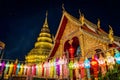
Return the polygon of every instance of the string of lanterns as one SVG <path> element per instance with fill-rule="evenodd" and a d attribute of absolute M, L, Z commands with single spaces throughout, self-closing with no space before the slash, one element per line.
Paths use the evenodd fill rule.
<path fill-rule="evenodd" d="M 63 78 L 67 78 L 69 75 L 71 79 L 74 75 L 78 78 L 85 78 L 83 77 L 87 76 L 88 80 L 90 80 L 92 74 L 93 76 L 94 74 L 94 78 L 98 78 L 98 72 L 100 71 L 102 73 L 102 77 L 103 76 L 105 75 L 107 71 L 107 67 L 105 66 L 108 66 L 108 69 L 111 70 L 115 67 L 112 66 L 116 64 L 114 63 L 120 64 L 120 53 L 116 48 L 115 51 L 115 55 L 113 56 L 112 57 L 108 51 L 106 54 L 106 58 L 104 58 L 100 53 L 99 59 L 96 59 L 93 55 L 92 59 L 87 59 L 86 57 L 85 61 L 83 58 L 80 58 L 79 62 L 78 60 L 71 60 L 68 62 L 67 58 L 64 56 L 59 58 L 53 59 L 50 60 L 43 63 L 36 64 L 32 65 L 29 65 L 21 63 L 21 64 L 17 62 L 11 62 L 11 63 L 8 61 L 9 62 L 1 61 L 0 66 L 0 73 L 4 72 L 4 75 L 6 75 L 10 76 L 11 74 L 14 75 L 24 75 L 31 76 L 29 75 L 41 77 L 54 78 L 59 78 L 57 77 Z M 75 74 L 72 73 L 73 69 L 75 72 Z M 91 68 L 92 70 L 94 72 L 91 72 Z M 99 69 L 100 67 L 100 70 Z"/>

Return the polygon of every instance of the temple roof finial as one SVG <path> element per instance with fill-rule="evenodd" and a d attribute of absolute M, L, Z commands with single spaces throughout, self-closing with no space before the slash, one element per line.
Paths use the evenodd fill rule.
<path fill-rule="evenodd" d="M 112 27 L 109 25 L 109 32 L 108 36 L 110 40 L 111 43 L 113 43 L 114 39 L 114 35 Z"/>
<path fill-rule="evenodd" d="M 64 4 L 62 4 L 62 8 L 64 12 L 65 11 Z"/>
<path fill-rule="evenodd" d="M 46 11 L 46 18 L 48 15 L 48 11 Z"/>
<path fill-rule="evenodd" d="M 48 11 L 46 11 L 46 16 L 45 21 L 43 27 L 48 27 L 47 16 L 48 18 Z"/>
<path fill-rule="evenodd" d="M 84 14 L 81 13 L 80 8 L 79 11 L 80 18 L 79 18 L 83 26 L 84 22 Z"/>
<path fill-rule="evenodd" d="M 100 19 L 98 17 L 97 27 L 99 30 L 100 26 Z"/>
<path fill-rule="evenodd" d="M 82 14 L 79 8 L 79 14 L 81 18 L 81 14 Z"/>

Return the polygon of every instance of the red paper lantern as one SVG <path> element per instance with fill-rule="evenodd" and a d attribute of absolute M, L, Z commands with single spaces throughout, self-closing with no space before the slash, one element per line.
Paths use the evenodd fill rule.
<path fill-rule="evenodd" d="M 74 51 L 75 51 L 73 47 L 72 48 L 72 44 L 69 49 L 70 57 L 73 58 L 74 58 Z"/>
<path fill-rule="evenodd" d="M 93 70 L 94 76 L 96 78 L 98 78 L 98 65 L 99 67 L 98 62 L 96 59 L 92 58 L 91 62 L 91 66 Z"/>

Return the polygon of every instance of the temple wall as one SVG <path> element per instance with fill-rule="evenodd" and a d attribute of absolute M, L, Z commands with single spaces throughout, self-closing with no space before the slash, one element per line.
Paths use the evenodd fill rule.
<path fill-rule="evenodd" d="M 102 51 L 106 51 L 108 47 L 107 44 L 108 43 L 105 43 L 99 40 L 98 39 L 91 36 L 89 36 L 85 34 L 83 34 L 82 38 L 83 36 L 83 44 L 84 42 L 83 46 L 84 52 L 84 56 L 91 57 L 94 53 L 95 55 L 95 49 L 101 49 Z"/>

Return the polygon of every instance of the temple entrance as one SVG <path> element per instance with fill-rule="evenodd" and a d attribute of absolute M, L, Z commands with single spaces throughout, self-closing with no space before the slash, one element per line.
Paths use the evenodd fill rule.
<path fill-rule="evenodd" d="M 74 49 L 74 53 L 73 54 L 74 58 L 81 56 L 81 49 L 79 43 L 79 41 L 77 37 L 73 37 L 71 40 L 67 40 L 64 45 L 64 52 L 70 51 L 69 50 L 69 49 L 71 45 Z M 70 55 L 69 53 L 69 57 L 70 59 Z M 73 42 L 70 42 L 71 41 Z M 70 45 L 70 43 L 71 43 L 71 44 Z M 66 55 L 67 55 L 67 54 L 66 53 Z"/>
<path fill-rule="evenodd" d="M 64 45 L 64 52 L 66 52 L 66 54 L 64 54 L 68 57 L 66 58 L 69 59 L 69 63 L 71 61 L 75 62 L 77 60 L 78 61 L 81 56 L 81 49 L 79 43 L 79 39 L 77 37 L 73 37 L 71 40 L 67 40 Z M 76 80 L 76 76 L 77 72 L 76 74 L 75 69 L 72 69 L 72 78 L 70 75 L 70 79 L 71 78 L 74 80 Z"/>

